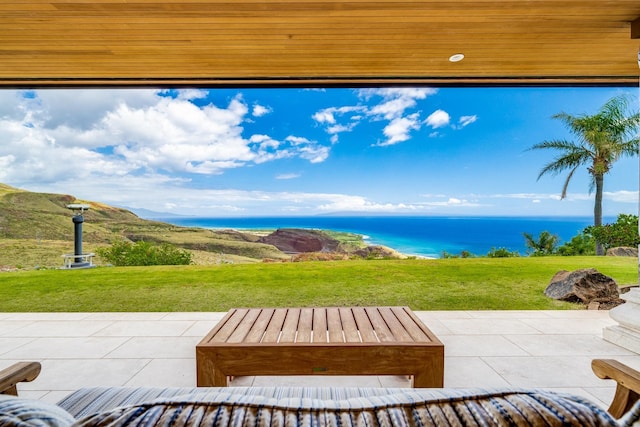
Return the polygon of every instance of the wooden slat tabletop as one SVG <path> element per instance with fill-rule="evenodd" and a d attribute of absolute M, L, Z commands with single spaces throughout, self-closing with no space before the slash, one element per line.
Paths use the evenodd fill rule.
<path fill-rule="evenodd" d="M 300 343 L 307 343 L 311 342 L 312 332 L 313 309 L 307 308 L 302 308 L 300 314 L 300 318 L 297 327 L 297 336 L 295 342 Z"/>
<path fill-rule="evenodd" d="M 361 342 L 366 342 L 370 343 L 378 341 L 364 308 L 358 307 L 352 309 L 353 316 L 360 335 Z"/>
<path fill-rule="evenodd" d="M 329 342 L 337 342 L 346 341 L 343 333 L 343 326 L 341 322 L 340 313 L 339 308 L 327 308 L 327 318 L 328 338 Z"/>
<path fill-rule="evenodd" d="M 266 329 L 265 333 L 263 338 L 264 342 L 278 342 L 285 320 L 287 316 L 287 311 L 283 310 L 275 310 L 270 322 Z"/>
<path fill-rule="evenodd" d="M 268 326 L 272 318 L 274 311 L 273 309 L 265 309 L 261 310 L 255 322 L 242 342 L 253 343 L 257 343 L 261 342 Z"/>
<path fill-rule="evenodd" d="M 255 321 L 259 315 L 261 311 L 253 310 L 249 310 L 246 314 L 244 318 L 236 327 L 227 340 L 227 342 L 232 343 L 238 343 L 245 342 L 245 337 L 250 333 L 251 329 L 254 325 Z"/>
<path fill-rule="evenodd" d="M 347 343 L 354 343 L 361 342 L 361 340 L 353 314 L 352 310 L 348 308 L 339 308 L 339 314 L 340 312 L 342 330 L 344 334 L 344 338 Z"/>
<path fill-rule="evenodd" d="M 230 310 L 209 335 L 209 341 L 214 342 L 227 342 L 229 337 L 235 330 L 249 310 L 247 309 L 233 309 L 235 310 Z"/>
<path fill-rule="evenodd" d="M 409 334 L 405 328 L 404 324 L 397 318 L 395 314 L 390 307 L 384 307 L 379 310 L 379 312 L 390 331 L 393 335 L 393 340 L 403 342 L 413 341 L 413 337 Z"/>
<path fill-rule="evenodd" d="M 206 341 L 210 343 L 245 344 L 259 345 L 264 344 L 359 344 L 373 344 L 418 343 L 422 344 L 432 342 L 440 344 L 438 340 L 408 307 L 330 307 L 328 308 L 274 308 L 232 309 L 208 336 Z"/>
<path fill-rule="evenodd" d="M 281 336 L 278 342 L 285 343 L 291 343 L 295 342 L 296 336 L 297 327 L 299 322 L 300 314 L 300 309 L 293 308 L 293 309 L 284 310 L 286 314 L 286 318 L 281 331 Z"/>

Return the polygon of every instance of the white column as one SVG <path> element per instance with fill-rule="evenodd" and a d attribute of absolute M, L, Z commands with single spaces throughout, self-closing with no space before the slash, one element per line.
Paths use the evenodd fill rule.
<path fill-rule="evenodd" d="M 628 292 L 619 296 L 627 302 L 610 310 L 609 315 L 612 319 L 618 322 L 618 324 L 604 328 L 603 333 L 603 338 L 608 341 L 627 349 L 640 354 L 640 288 L 633 288 Z"/>
<path fill-rule="evenodd" d="M 619 296 L 627 302 L 610 310 L 609 314 L 612 319 L 618 322 L 618 324 L 603 329 L 603 338 L 607 341 L 611 342 L 636 353 L 640 353 L 640 288 L 633 288 L 627 293 Z M 640 196 L 638 209 L 639 213 L 639 234 L 640 232 Z M 640 281 L 640 255 L 639 256 L 638 263 L 639 279 Z M 638 64 L 640 68 L 640 50 L 638 53 Z M 640 78 L 639 80 L 639 103 L 640 101 Z M 639 184 L 640 182 L 640 167 L 639 168 Z M 640 165 L 640 151 L 638 155 Z M 640 254 L 640 244 L 638 245 L 639 253 Z"/>

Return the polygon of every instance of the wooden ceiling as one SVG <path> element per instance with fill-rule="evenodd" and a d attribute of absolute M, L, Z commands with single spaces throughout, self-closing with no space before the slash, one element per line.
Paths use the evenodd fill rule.
<path fill-rule="evenodd" d="M 637 85 L 640 74 L 638 55 L 640 44 L 640 0 L 477 0 L 473 1 L 397 0 L 34 0 L 3 0 L 0 4 L 0 87 L 97 86 L 296 86 L 427 85 Z M 449 56 L 460 53 L 466 56 L 461 62 L 449 62 Z"/>

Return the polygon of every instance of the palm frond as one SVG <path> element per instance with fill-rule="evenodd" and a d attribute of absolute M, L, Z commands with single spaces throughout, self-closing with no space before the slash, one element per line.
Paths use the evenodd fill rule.
<path fill-rule="evenodd" d="M 581 149 L 582 146 L 571 141 L 563 140 L 546 140 L 542 142 L 535 144 L 527 150 L 548 149 L 555 149 L 561 151 L 567 151 Z"/>
<path fill-rule="evenodd" d="M 577 166 L 573 168 L 568 175 L 563 186 L 561 194 L 561 199 L 567 198 L 566 197 L 567 191 L 569 183 L 578 166 Z"/>
<path fill-rule="evenodd" d="M 538 176 L 538 180 L 544 175 L 548 173 L 556 175 L 568 169 L 574 169 L 581 165 L 589 164 L 593 159 L 593 154 L 587 149 L 581 146 L 565 141 L 546 141 L 533 147 L 544 148 L 550 148 L 559 149 L 559 147 L 563 147 L 563 151 L 561 155 L 543 167 Z"/>
<path fill-rule="evenodd" d="M 596 185 L 595 175 L 591 174 L 590 175 L 591 178 L 589 182 L 588 194 L 592 194 L 594 192 Z"/>

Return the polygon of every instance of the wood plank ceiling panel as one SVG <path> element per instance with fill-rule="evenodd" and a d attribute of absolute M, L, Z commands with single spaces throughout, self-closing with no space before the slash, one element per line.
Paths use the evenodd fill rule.
<path fill-rule="evenodd" d="M 637 84 L 640 73 L 638 54 L 640 46 L 640 1 L 636 0 L 547 0 L 407 1 L 385 0 L 318 1 L 310 0 L 6 0 L 0 4 L 0 85 L 11 87 L 141 85 L 166 86 L 189 85 L 312 85 L 457 84 Z M 457 52 L 466 55 L 463 61 L 452 63 L 448 58 Z"/>

